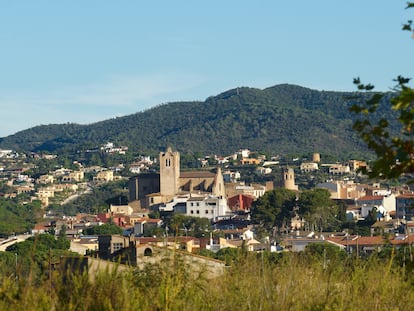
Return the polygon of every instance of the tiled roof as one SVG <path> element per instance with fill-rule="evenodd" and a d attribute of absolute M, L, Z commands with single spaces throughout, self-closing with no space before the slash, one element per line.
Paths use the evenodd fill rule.
<path fill-rule="evenodd" d="M 366 201 L 381 200 L 383 199 L 383 196 L 363 196 L 363 197 L 356 199 L 359 201 Z"/>
<path fill-rule="evenodd" d="M 360 245 L 358 246 L 369 245 L 369 246 L 376 245 L 381 245 L 385 244 L 385 240 L 380 236 L 372 236 L 374 237 L 366 236 L 348 236 L 344 237 L 330 237 L 326 238 L 326 240 L 346 246 L 353 246 Z"/>
<path fill-rule="evenodd" d="M 180 178 L 214 178 L 215 176 L 215 174 L 207 171 L 190 171 L 186 172 L 181 172 L 180 174 Z"/>

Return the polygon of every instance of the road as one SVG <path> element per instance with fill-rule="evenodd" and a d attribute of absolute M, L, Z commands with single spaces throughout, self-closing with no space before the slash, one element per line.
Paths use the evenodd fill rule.
<path fill-rule="evenodd" d="M 29 234 L 24 234 L 22 235 L 13 236 L 7 239 L 0 242 L 0 251 L 6 251 L 6 249 L 7 247 L 16 243 L 25 241 L 28 238 L 32 236 Z"/>

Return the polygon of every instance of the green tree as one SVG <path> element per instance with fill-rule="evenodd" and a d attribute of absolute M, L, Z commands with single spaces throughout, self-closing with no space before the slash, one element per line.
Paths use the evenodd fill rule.
<path fill-rule="evenodd" d="M 166 225 L 169 229 L 170 234 L 177 235 L 185 235 L 197 237 L 205 237 L 211 229 L 211 224 L 209 219 L 205 218 L 186 216 L 182 214 L 174 214 L 170 219 L 166 219 Z"/>
<path fill-rule="evenodd" d="M 379 116 L 379 109 L 381 101 L 385 98 L 383 93 L 373 93 L 369 100 L 363 102 L 362 104 L 358 103 L 353 104 L 349 109 L 360 117 L 354 123 L 353 127 L 370 149 L 375 152 L 377 159 L 370 165 L 369 176 L 374 177 L 393 179 L 414 173 L 414 89 L 408 85 L 411 79 L 399 76 L 394 81 L 397 83 L 394 89 L 395 93 L 390 101 L 392 112 L 384 116 Z M 358 77 L 354 81 L 359 91 L 372 91 L 375 87 L 370 84 L 363 84 Z M 408 21 L 401 29 L 413 32 L 412 21 Z M 399 126 L 398 131 L 391 131 L 390 126 L 394 118 Z M 407 2 L 407 8 L 414 8 L 414 2 Z M 413 176 L 408 176 L 409 182 L 413 182 Z"/>
<path fill-rule="evenodd" d="M 295 206 L 296 206 L 296 192 L 282 188 L 277 188 L 267 192 L 254 203 L 251 209 L 251 215 L 253 223 L 259 224 L 269 231 L 275 227 L 279 230 L 286 226 L 288 222 L 292 218 Z"/>
<path fill-rule="evenodd" d="M 299 213 L 308 223 L 312 229 L 317 230 L 323 230 L 332 227 L 338 223 L 337 216 L 338 209 L 334 202 L 330 198 L 330 194 L 328 190 L 324 189 L 314 188 L 316 189 L 306 190 L 301 193 L 298 201 Z"/>
<path fill-rule="evenodd" d="M 88 235 L 105 235 L 118 234 L 122 234 L 123 230 L 122 228 L 114 224 L 104 224 L 100 226 L 94 226 L 85 229 L 85 234 Z"/>

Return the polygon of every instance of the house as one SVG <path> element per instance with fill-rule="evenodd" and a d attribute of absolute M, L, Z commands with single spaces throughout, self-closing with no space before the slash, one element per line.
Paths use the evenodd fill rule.
<path fill-rule="evenodd" d="M 317 171 L 319 168 L 317 163 L 309 162 L 310 163 L 306 162 L 300 164 L 300 170 L 304 172 L 308 172 Z"/>
<path fill-rule="evenodd" d="M 114 180 L 113 170 L 105 170 L 97 173 L 97 174 L 94 178 L 93 177 L 94 181 L 103 182 L 109 182 Z"/>
<path fill-rule="evenodd" d="M 368 167 L 367 163 L 364 161 L 355 160 L 354 160 L 347 161 L 351 171 L 353 172 L 357 172 L 358 170 L 362 170 L 362 169 L 366 170 Z"/>
<path fill-rule="evenodd" d="M 328 237 L 325 239 L 330 242 L 335 244 L 340 245 L 349 253 L 354 253 L 358 255 L 369 254 L 380 251 L 387 246 L 387 241 L 381 236 L 369 236 L 347 235 L 342 236 L 338 236 Z"/>
<path fill-rule="evenodd" d="M 229 170 L 224 172 L 223 173 L 223 178 L 226 183 L 235 182 L 241 178 L 241 176 L 240 172 L 233 172 Z"/>
<path fill-rule="evenodd" d="M 142 218 L 135 220 L 134 224 L 134 228 L 133 231 L 135 236 L 143 236 L 148 234 L 149 231 L 150 233 L 152 229 L 161 227 L 162 223 L 162 220 L 157 218 L 158 219 L 154 219 L 145 217 L 146 218 Z"/>
<path fill-rule="evenodd" d="M 229 200 L 228 201 L 228 205 L 231 211 L 235 212 L 240 211 L 246 212 L 250 211 L 251 205 L 252 207 L 253 202 L 256 198 L 254 196 L 242 194 L 237 194 L 227 199 Z"/>
<path fill-rule="evenodd" d="M 317 188 L 327 189 L 330 193 L 332 199 L 357 199 L 366 195 L 366 188 L 362 185 L 355 183 L 352 181 L 344 181 L 330 181 L 322 183 L 317 184 Z"/>
<path fill-rule="evenodd" d="M 264 185 L 258 184 L 253 184 L 247 185 L 243 182 L 241 183 L 229 183 L 225 184 L 226 190 L 228 197 L 232 197 L 238 195 L 238 194 L 247 195 L 254 197 L 256 199 L 262 196 L 266 191 L 271 190 L 272 185 L 268 184 Z"/>
<path fill-rule="evenodd" d="M 122 236 L 118 235 L 99 235 L 98 238 L 98 254 L 99 258 L 104 259 L 109 259 L 113 257 L 117 253 L 128 247 L 133 244 L 133 240 L 129 237 Z"/>
<path fill-rule="evenodd" d="M 350 168 L 348 164 L 345 165 L 341 164 L 331 164 L 329 167 L 328 172 L 329 170 L 329 174 L 337 175 L 341 175 L 350 173 Z"/>
<path fill-rule="evenodd" d="M 262 162 L 261 161 L 260 159 L 252 158 L 243 158 L 240 160 L 240 164 L 243 165 L 258 165 Z"/>
<path fill-rule="evenodd" d="M 250 239 L 231 239 L 219 238 L 219 249 L 228 248 L 246 248 L 246 250 L 251 252 L 259 250 L 262 250 L 262 246 L 260 242 L 252 238 Z"/>
<path fill-rule="evenodd" d="M 401 195 L 397 195 L 396 198 L 396 217 L 402 219 L 410 220 L 413 218 L 414 214 L 414 194 L 403 194 Z"/>
<path fill-rule="evenodd" d="M 110 207 L 109 212 L 113 215 L 118 214 L 127 215 L 125 216 L 130 216 L 133 212 L 133 208 L 128 205 L 115 205 L 111 204 Z"/>
<path fill-rule="evenodd" d="M 35 181 L 39 184 L 53 184 L 54 180 L 54 179 L 53 175 L 48 174 L 46 175 L 42 175 Z"/>
<path fill-rule="evenodd" d="M 356 199 L 355 202 L 358 207 L 361 207 L 361 215 L 363 218 L 367 217 L 369 212 L 375 207 L 377 211 L 381 213 L 384 218 L 390 218 L 390 213 L 396 211 L 396 200 L 395 195 L 392 194 L 387 196 L 366 196 Z"/>
<path fill-rule="evenodd" d="M 256 169 L 256 173 L 260 175 L 267 175 L 271 173 L 272 172 L 272 168 L 268 167 L 257 167 Z"/>
<path fill-rule="evenodd" d="M 230 209 L 228 208 L 227 201 L 224 197 L 208 195 L 209 196 L 205 196 L 191 197 L 186 201 L 186 215 L 189 216 L 203 218 L 207 218 L 211 220 L 216 221 L 219 216 L 223 216 L 227 215 L 231 213 Z"/>

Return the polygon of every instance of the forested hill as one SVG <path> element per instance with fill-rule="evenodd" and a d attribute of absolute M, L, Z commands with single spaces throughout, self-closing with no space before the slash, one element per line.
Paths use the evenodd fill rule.
<path fill-rule="evenodd" d="M 125 145 L 134 151 L 155 151 L 164 150 L 168 144 L 182 152 L 197 152 L 227 154 L 242 148 L 283 154 L 317 152 L 335 155 L 359 155 L 367 151 L 365 147 L 352 129 L 352 115 L 348 110 L 352 102 L 349 98 L 354 93 L 349 93 L 313 90 L 295 85 L 283 84 L 261 90 L 244 87 L 231 90 L 208 98 L 203 102 L 177 102 L 160 105 L 151 109 L 126 116 L 111 119 L 87 125 L 71 124 L 45 125 L 34 127 L 0 139 L 0 148 L 30 151 L 60 152 L 94 148 L 110 140 L 117 145 Z"/>

